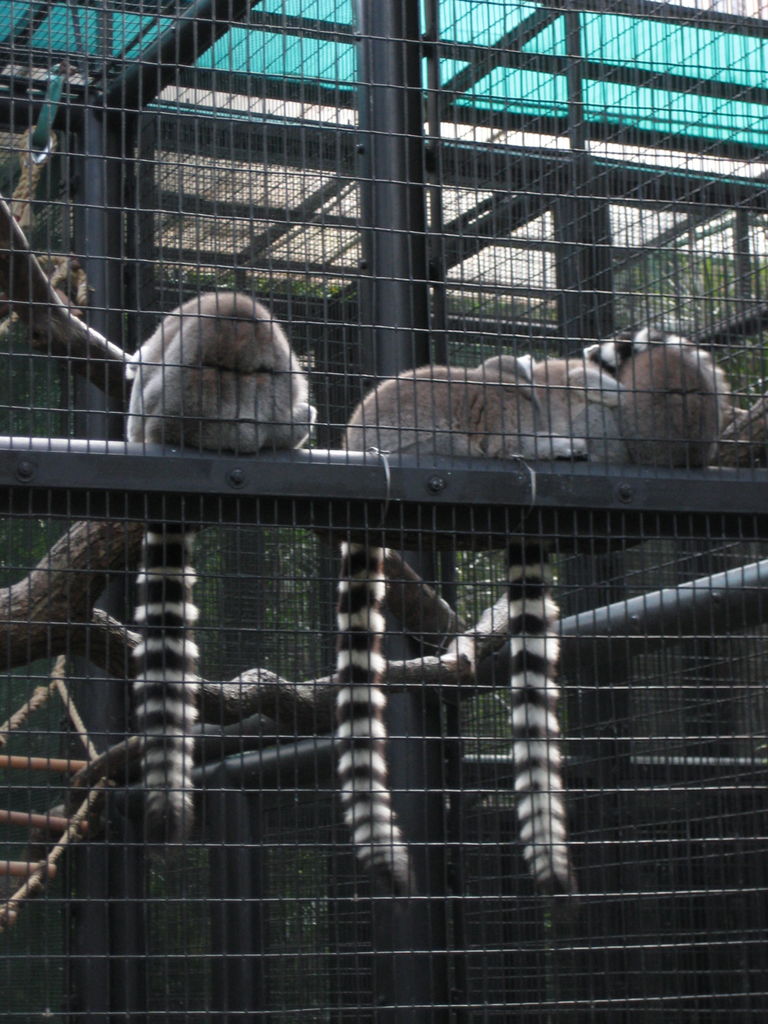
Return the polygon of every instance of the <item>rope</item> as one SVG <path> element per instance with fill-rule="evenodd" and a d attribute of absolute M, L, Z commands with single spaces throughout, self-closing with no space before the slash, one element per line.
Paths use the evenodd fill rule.
<path fill-rule="evenodd" d="M 45 150 L 38 150 L 33 144 L 34 128 L 29 128 L 21 137 L 19 148 L 20 175 L 9 206 L 12 214 L 25 233 L 32 223 L 32 201 L 36 193 L 42 171 L 52 153 L 56 151 L 58 143 L 56 134 L 51 131 Z M 60 286 L 60 295 L 67 305 L 81 308 L 87 306 L 89 299 L 89 291 L 86 275 L 76 258 L 66 255 L 51 257 L 51 269 L 47 272 L 53 288 Z M 12 311 L 0 324 L 0 341 L 7 335 L 12 325 L 18 321 L 18 315 Z M 81 315 L 78 310 L 74 315 Z"/>
<path fill-rule="evenodd" d="M 86 274 L 75 257 L 61 256 L 53 258 L 53 265 L 49 277 L 52 287 L 61 289 L 68 301 L 71 295 L 75 306 L 84 307 L 88 304 L 89 292 Z M 75 315 L 81 315 L 77 309 Z"/>
<path fill-rule="evenodd" d="M 26 880 L 0 908 L 0 933 L 15 923 L 21 904 L 41 888 L 51 869 L 56 863 L 68 845 L 79 840 L 84 835 L 79 826 L 90 812 L 94 803 L 108 784 L 108 778 L 102 777 L 91 787 L 87 797 L 69 819 L 67 828 L 45 858 L 37 863 Z M 0 746 L 4 745 L 10 732 L 18 728 L 33 711 L 45 704 L 52 692 L 56 690 L 65 706 L 69 717 L 88 753 L 89 761 L 95 761 L 99 755 L 87 732 L 86 727 L 71 697 L 65 680 L 66 670 L 66 655 L 59 655 L 54 664 L 48 685 L 37 687 L 31 698 L 0 727 Z"/>
<path fill-rule="evenodd" d="M 0 908 L 0 933 L 15 923 L 21 903 L 42 887 L 44 878 L 62 855 L 67 845 L 81 838 L 80 825 L 90 812 L 95 802 L 101 795 L 107 783 L 107 779 L 102 779 L 94 785 L 86 798 L 72 817 L 66 831 L 49 852 L 47 856 L 36 865 L 25 882 Z"/>
<path fill-rule="evenodd" d="M 31 697 L 5 722 L 0 727 L 0 747 L 5 746 L 10 733 L 22 725 L 29 715 L 44 705 L 53 691 L 55 684 L 53 681 L 46 686 L 40 686 L 35 689 Z"/>
<path fill-rule="evenodd" d="M 57 138 L 55 133 L 51 133 L 47 149 L 41 155 L 32 145 L 32 136 L 34 129 L 30 127 L 22 136 L 20 146 L 20 163 L 21 173 L 10 206 L 12 214 L 23 229 L 27 229 L 31 223 L 31 201 L 35 194 L 43 168 L 47 162 L 49 157 L 57 148 Z"/>
<path fill-rule="evenodd" d="M 51 674 L 52 684 L 57 690 L 66 708 L 71 721 L 77 732 L 88 754 L 89 760 L 93 761 L 100 755 L 88 735 L 85 725 L 69 693 L 65 680 L 66 657 L 61 654 L 57 659 Z"/>

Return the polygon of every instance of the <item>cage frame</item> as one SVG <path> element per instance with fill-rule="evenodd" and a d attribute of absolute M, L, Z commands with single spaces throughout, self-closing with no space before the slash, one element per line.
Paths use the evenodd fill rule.
<path fill-rule="evenodd" d="M 387 486 L 378 457 L 322 450 L 257 456 L 258 474 L 239 458 L 138 450 L 117 440 L 119 413 L 89 387 L 92 415 L 80 440 L 0 439 L 0 501 L 3 513 L 65 508 L 68 515 L 113 518 L 182 510 L 185 518 L 208 519 L 212 507 L 239 522 L 264 521 L 263 499 L 268 499 L 275 523 L 312 525 L 332 534 L 343 517 L 333 502 L 357 509 L 361 529 L 391 503 L 393 532 L 402 540 L 402 522 L 423 538 L 423 508 L 444 510 L 447 523 L 465 514 L 468 540 L 477 507 L 550 511 L 568 517 L 577 536 L 585 514 L 604 516 L 605 530 L 634 521 L 647 537 L 652 525 L 680 536 L 695 523 L 721 530 L 727 517 L 732 528 L 766 537 L 765 470 L 719 470 L 714 495 L 711 470 L 663 472 L 624 466 L 596 473 L 593 467 L 537 465 L 535 495 L 530 470 L 460 464 L 428 468 L 393 458 Z M 368 90 L 360 101 L 371 120 L 356 130 L 297 125 L 292 143 L 296 154 L 308 147 L 343 155 L 345 171 L 370 186 L 363 202 L 366 270 L 373 281 L 365 317 L 376 354 L 367 369 L 372 376 L 387 376 L 427 358 L 426 338 L 446 331 L 445 311 L 428 299 L 430 288 L 439 288 L 434 254 L 427 251 L 423 196 L 433 183 L 417 171 L 436 140 L 425 138 L 419 54 L 434 62 L 437 43 L 422 36 L 407 5 L 361 4 L 367 20 L 361 25 Z M 734 205 L 768 208 L 768 186 L 650 168 L 614 166 L 586 155 L 578 119 L 580 58 L 576 52 L 570 77 L 572 115 L 565 127 L 575 150 L 571 154 L 511 152 L 510 147 L 439 143 L 442 181 L 462 181 L 462 168 L 486 160 L 488 179 L 558 197 L 563 258 L 559 285 L 563 298 L 557 342 L 598 337 L 611 328 L 605 251 L 588 270 L 593 296 L 584 303 L 582 266 L 566 257 L 593 245 L 600 254 L 605 201 L 578 194 L 596 166 L 606 195 L 668 196 L 692 208 Z M 107 258 L 110 239 L 120 236 L 121 183 L 103 177 L 103 158 L 133 159 L 120 124 L 127 110 L 136 114 L 135 131 L 155 84 L 163 84 L 163 55 L 172 52 L 189 65 L 247 4 L 197 0 L 173 38 L 159 41 L 154 65 L 150 58 L 93 102 L 84 92 L 81 111 L 68 124 L 82 138 L 81 172 L 73 205 L 79 212 L 76 234 L 91 241 L 88 272 L 95 293 L 90 323 L 108 337 L 119 337 L 119 268 Z M 146 947 L 145 927 L 135 906 L 142 863 L 135 851 L 138 837 L 125 817 L 126 862 L 92 852 L 74 868 L 78 885 L 104 900 L 82 910 L 71 951 L 76 1013 L 90 1020 L 113 1011 L 142 1013 L 146 1006 L 146 986 L 138 961 Z M 397 921 L 386 909 L 374 929 L 381 964 L 375 998 L 382 1006 L 380 1020 L 422 1020 L 416 1007 L 437 1000 L 448 1014 L 452 973 L 447 945 L 438 981 L 422 972 L 419 958 L 397 953 L 403 933 L 424 935 L 432 912 L 422 904 Z M 214 928 L 227 965 L 213 998 L 222 1019 L 239 1019 L 259 1001 L 260 978 L 248 976 L 234 958 L 254 951 L 258 926 L 224 910 Z M 696 613 L 723 630 L 733 627 L 741 610 L 749 621 L 763 621 L 764 567 L 758 567 L 735 588 L 709 580 L 694 599 Z M 221 850 L 218 870 L 225 880 L 223 895 L 243 896 L 242 849 L 251 837 L 246 795 L 234 793 L 215 808 L 232 849 Z M 606 621 L 622 636 L 633 613 L 622 604 L 588 626 L 576 616 L 563 622 L 564 650 L 604 631 Z M 695 339 L 703 343 L 768 324 L 768 304 Z M 408 105 L 392 102 L 392 90 L 404 85 L 386 78 L 403 40 L 409 40 Z M 251 753 L 240 765 L 240 781 L 278 770 L 281 751 Z M 641 0 L 612 0 L 609 9 L 680 20 L 680 10 Z M 91 957 L 127 957 L 126 965 L 95 986 L 86 962 Z M 0 119 L 12 125 L 20 110 L 34 120 L 42 101 L 0 103 Z M 197 774 L 211 786 L 231 784 L 231 763 L 209 764 Z M 265 153 L 282 139 L 283 125 L 260 126 Z M 553 11 L 606 9 L 598 0 L 551 4 Z M 293 752 L 296 768 L 318 755 L 317 741 Z M 100 715 L 114 731 L 117 700 L 102 701 Z M 490 516 L 484 528 L 502 538 L 504 516 Z M 566 226 L 579 220 L 590 225 L 590 235 L 568 235 Z M 734 25 L 721 16 L 696 14 L 698 24 Z M 509 202 L 502 214 L 512 224 L 525 213 Z M 440 254 L 446 266 L 466 257 L 466 249 Z M 645 615 L 663 614 L 663 598 L 645 604 Z M 437 725 L 428 709 L 421 733 L 432 735 Z M 447 943 L 444 932 L 429 932 L 432 949 Z M 422 781 L 428 788 L 440 774 L 427 768 Z M 669 485 L 686 481 L 681 498 Z M 415 171 L 404 178 L 396 170 L 404 164 Z M 750 28 L 768 36 L 767 24 Z M 246 890 L 256 902 L 257 884 Z M 403 145 L 386 149 L 392 137 Z M 589 214 L 575 218 L 574 206 Z"/>

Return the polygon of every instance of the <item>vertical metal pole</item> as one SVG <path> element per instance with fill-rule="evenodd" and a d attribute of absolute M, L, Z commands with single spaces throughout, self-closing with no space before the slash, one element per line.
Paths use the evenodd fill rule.
<path fill-rule="evenodd" d="M 610 250 L 611 235 L 608 203 L 590 194 L 590 185 L 594 177 L 593 161 L 588 151 L 584 114 L 581 64 L 582 56 L 580 23 L 581 13 L 574 9 L 565 11 L 566 39 L 567 44 L 568 134 L 572 151 L 571 180 L 564 183 L 564 193 L 554 201 L 553 210 L 557 246 L 556 257 L 560 329 L 568 350 L 581 347 L 581 341 L 608 336 L 613 330 L 613 292 Z"/>
<path fill-rule="evenodd" d="M 593 194 L 594 166 L 587 144 L 582 79 L 581 13 L 576 9 L 565 9 L 568 104 L 568 135 L 571 147 L 570 176 L 562 183 L 562 192 L 553 205 L 558 293 L 558 317 L 566 354 L 580 348 L 588 340 L 607 336 L 613 329 L 613 314 L 610 219 L 608 201 Z M 560 577 L 582 597 L 601 585 L 601 559 L 587 557 L 565 562 Z M 597 714 L 598 708 L 586 710 L 583 700 L 579 706 L 583 716 L 580 720 L 576 707 L 563 716 L 571 730 L 583 731 L 602 719 Z M 555 953 L 557 997 L 565 1000 L 570 993 L 561 989 L 567 987 L 569 977 L 567 953 L 560 949 Z M 567 940 L 570 926 L 553 911 L 552 934 Z M 571 817 L 578 834 L 588 826 L 573 813 Z M 596 784 L 612 792 L 601 775 Z M 601 711 L 604 695 L 600 694 L 596 699 Z M 572 795 L 568 806 L 578 806 Z M 605 765 L 596 757 L 595 762 L 603 769 Z M 609 806 L 607 796 L 601 807 Z"/>
<path fill-rule="evenodd" d="M 423 96 L 421 80 L 420 5 L 409 0 L 357 0 L 361 193 L 363 248 L 360 312 L 364 343 L 363 366 L 381 378 L 429 360 L 429 274 L 426 239 L 426 200 Z M 376 1020 L 411 1024 L 447 1020 L 446 909 L 443 900 L 377 898 L 373 903 Z M 392 698 L 389 711 L 391 782 L 403 831 L 412 844 L 420 893 L 444 894 L 445 834 L 442 811 L 443 774 L 440 714 L 432 702 L 403 694 Z M 387 648 L 388 657 L 407 656 L 394 650 L 400 638 L 392 637 Z"/>
<path fill-rule="evenodd" d="M 375 0 L 356 0 L 359 65 L 359 144 L 362 222 L 361 313 L 364 336 L 371 350 L 363 354 L 369 370 L 379 376 L 395 375 L 404 368 L 420 364 L 428 359 L 428 271 L 427 264 L 423 126 L 419 34 L 419 5 L 411 0 L 393 0 L 385 4 Z"/>
<path fill-rule="evenodd" d="M 256 824 L 261 817 L 257 810 L 261 797 L 233 790 L 223 767 L 206 785 L 206 839 L 210 846 L 210 891 L 218 898 L 211 904 L 211 954 L 217 961 L 212 977 L 212 1008 L 221 1024 L 255 1020 L 264 1008 L 264 960 L 260 946 L 262 933 L 259 898 L 262 874 L 261 847 Z"/>
<path fill-rule="evenodd" d="M 76 1020 L 105 1021 L 122 1017 L 140 1022 L 147 1009 L 144 958 L 146 954 L 143 902 L 144 869 L 140 826 L 113 813 L 107 838 L 103 845 L 75 848 L 73 870 L 76 889 L 81 898 L 73 913 L 72 956 L 69 963 L 73 1009 L 83 1015 Z M 77 162 L 73 250 L 79 254 L 88 278 L 91 303 L 86 315 L 90 324 L 119 345 L 122 341 L 123 282 L 120 257 L 123 253 L 123 186 L 133 144 L 118 122 L 93 105 L 84 111 L 80 153 Z M 126 709 L 126 680 L 105 679 L 103 672 L 83 659 L 72 660 L 79 679 L 73 689 L 96 747 L 101 750 L 124 737 L 128 729 Z M 122 437 L 122 413 L 111 413 L 105 394 L 93 385 L 76 383 L 73 390 L 77 435 L 91 438 Z M 108 589 L 99 600 L 99 606 L 126 622 L 126 593 L 122 582 Z M 95 985 L 93 963 L 103 963 L 99 984 Z"/>
<path fill-rule="evenodd" d="M 441 160 L 440 73 L 439 46 L 440 33 L 439 0 L 425 0 L 425 52 L 427 72 L 427 84 L 426 105 L 428 136 L 426 143 L 426 166 L 430 181 L 428 188 L 429 209 L 428 220 L 428 266 L 431 283 L 431 324 L 432 356 L 436 363 L 447 363 L 448 352 L 444 241 L 444 214 L 442 196 Z"/>
<path fill-rule="evenodd" d="M 439 701 L 427 692 L 419 696 L 391 695 L 388 712 L 390 781 L 400 823 L 409 846 L 417 880 L 418 899 L 377 897 L 373 905 L 374 985 L 378 1022 L 396 1024 L 436 1024 L 448 1021 L 449 977 L 446 922 L 449 909 L 445 900 L 448 839 L 443 797 L 446 787 L 446 772 Z M 387 658 L 400 659 L 419 656 L 413 644 L 401 634 L 391 632 L 385 644 Z"/>

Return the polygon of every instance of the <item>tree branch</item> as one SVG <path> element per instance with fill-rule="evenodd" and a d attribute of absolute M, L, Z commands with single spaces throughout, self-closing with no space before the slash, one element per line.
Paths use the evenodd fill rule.
<path fill-rule="evenodd" d="M 125 352 L 74 316 L 60 298 L 31 250 L 27 240 L 6 202 L 0 197 L 0 289 L 4 291 L 11 308 L 30 329 L 30 343 L 33 348 L 47 355 L 67 358 L 75 372 L 107 393 L 121 409 L 125 404 Z"/>
<path fill-rule="evenodd" d="M 0 654 L 9 668 L 63 652 L 82 655 L 114 678 L 130 678 L 130 655 L 140 636 L 101 610 L 91 608 L 112 573 L 133 567 L 138 559 L 143 531 L 142 523 L 80 521 L 73 524 L 23 580 L 0 590 L 0 607 L 5 609 L 0 634 Z M 228 682 L 203 681 L 201 688 L 201 718 L 218 725 L 237 722 L 256 713 L 271 719 L 276 733 L 323 732 L 332 729 L 335 687 L 333 675 L 308 680 L 288 681 L 263 668 L 252 668 Z M 434 646 L 462 626 L 452 609 L 396 553 L 389 553 L 385 568 L 393 574 L 396 608 L 407 632 L 425 639 Z M 391 663 L 388 668 L 388 686 L 395 689 L 417 686 L 455 687 L 472 679 L 471 666 L 462 659 L 429 657 Z"/>
<path fill-rule="evenodd" d="M 110 574 L 135 565 L 144 528 L 141 523 L 78 521 L 52 547 L 34 569 L 22 581 L 0 589 L 0 656 L 7 668 L 27 664 L 39 658 L 50 657 L 63 652 L 83 654 L 96 663 L 107 667 L 118 678 L 126 674 L 125 646 L 117 644 L 108 632 L 94 632 L 92 626 L 92 606 L 104 589 Z"/>

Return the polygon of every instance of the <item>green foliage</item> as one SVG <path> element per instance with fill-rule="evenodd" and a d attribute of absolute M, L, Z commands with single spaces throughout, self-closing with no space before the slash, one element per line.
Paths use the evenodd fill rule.
<path fill-rule="evenodd" d="M 67 416 L 63 407 L 63 371 L 59 362 L 44 355 L 33 353 L 29 350 L 25 325 L 15 321 L 0 339 L 0 360 L 3 370 L 0 374 L 0 434 L 47 437 L 67 435 Z"/>
<path fill-rule="evenodd" d="M 195 556 L 199 580 L 195 595 L 201 614 L 198 632 L 203 660 L 203 674 L 208 678 L 229 679 L 239 672 L 258 665 L 290 679 L 302 679 L 318 673 L 327 674 L 331 661 L 331 647 L 318 642 L 323 611 L 332 605 L 332 582 L 324 577 L 317 538 L 308 531 L 286 528 L 264 530 L 220 527 L 204 531 L 199 536 Z"/>

